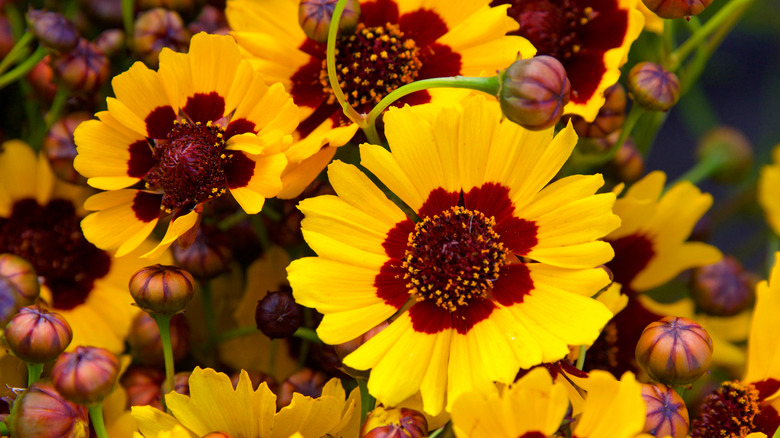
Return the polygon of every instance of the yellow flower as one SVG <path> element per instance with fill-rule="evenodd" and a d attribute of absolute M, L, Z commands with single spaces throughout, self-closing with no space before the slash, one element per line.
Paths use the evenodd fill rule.
<path fill-rule="evenodd" d="M 573 438 L 632 438 L 641 432 L 645 424 L 646 406 L 641 394 L 641 384 L 637 381 L 632 373 L 625 373 L 619 381 L 609 373 L 603 371 L 595 370 L 590 372 L 587 378 L 576 379 L 575 382 L 587 393 L 582 410 L 582 414 L 575 421 Z"/>
<path fill-rule="evenodd" d="M 29 146 L 20 141 L 7 141 L 0 148 L 0 253 L 10 252 L 25 258 L 32 264 L 42 281 L 41 296 L 49 308 L 65 317 L 73 330 L 73 339 L 68 349 L 83 345 L 106 348 L 117 354 L 124 350 L 124 342 L 137 308 L 129 304 L 133 302 L 126 288 L 130 275 L 150 262 L 134 256 L 117 257 L 96 247 L 84 238 L 79 223 L 84 215 L 81 205 L 90 192 L 87 188 L 72 185 L 56 179 L 46 159 L 37 157 Z M 170 263 L 170 257 L 166 255 L 160 263 Z"/>
<path fill-rule="evenodd" d="M 522 37 L 506 36 L 506 32 L 517 28 L 517 24 L 506 15 L 506 7 L 489 8 L 487 0 L 475 0 L 454 4 L 445 0 L 427 1 L 423 4 L 413 0 L 362 0 L 358 29 L 353 35 L 345 34 L 338 38 L 336 47 L 339 52 L 336 58 L 339 81 L 351 105 L 360 113 L 366 113 L 387 94 L 402 85 L 417 80 L 462 75 L 466 76 L 493 75 L 497 70 L 508 67 L 519 56 L 526 58 L 534 55 L 535 49 Z M 298 0 L 281 0 L 261 2 L 246 0 L 229 0 L 227 4 L 226 13 L 233 35 L 268 81 L 283 83 L 301 109 L 301 122 L 296 133 L 296 142 L 287 153 L 289 164 L 283 176 L 285 187 L 279 197 L 291 198 L 297 196 L 334 156 L 337 147 L 346 144 L 358 129 L 342 112 L 329 86 L 325 69 L 325 45 L 308 39 L 298 24 Z M 454 103 L 467 94 L 466 90 L 431 89 L 413 93 L 400 100 L 397 104 Z"/>
<path fill-rule="evenodd" d="M 210 432 L 219 431 L 226 432 L 237 438 L 288 438 L 297 432 L 306 437 L 320 437 L 329 434 L 335 437 L 354 437 L 358 435 L 359 421 L 359 391 L 355 390 L 347 399 L 338 379 L 333 379 L 326 384 L 320 398 L 315 399 L 296 393 L 289 405 L 276 412 L 276 397 L 264 382 L 254 391 L 248 374 L 242 370 L 235 390 L 228 376 L 208 368 L 204 369 L 196 367 L 189 379 L 190 397 L 173 392 L 165 395 L 165 401 L 173 416 L 149 406 L 133 407 L 132 412 L 144 437 L 162 437 L 161 433 L 174 430 L 175 426 L 183 426 L 195 437 L 200 437 Z"/>
<path fill-rule="evenodd" d="M 357 168 L 337 161 L 329 166 L 329 179 L 338 196 L 322 196 L 301 201 L 299 208 L 306 214 L 301 226 L 307 243 L 319 256 L 294 260 L 287 272 L 296 300 L 325 314 L 317 332 L 324 343 L 337 344 L 354 339 L 391 317 L 391 324 L 343 360 L 346 365 L 361 370 L 372 368 L 368 391 L 384 404 L 394 405 L 421 390 L 425 411 L 435 415 L 464 392 L 489 390 L 493 381 L 512 383 L 519 368 L 559 359 L 568 354 L 568 345 L 591 344 L 612 314 L 591 296 L 611 282 L 601 265 L 614 255 L 607 243 L 597 240 L 618 226 L 618 219 L 611 211 L 614 193 L 593 195 L 603 183 L 602 176 L 571 176 L 545 186 L 568 158 L 577 139 L 570 125 L 553 138 L 552 129 L 532 133 L 502 118 L 497 103 L 478 96 L 463 105 L 424 113 L 413 107 L 391 110 L 385 115 L 386 131 L 392 153 L 377 145 L 361 144 L 361 163 L 404 203 L 404 210 L 392 202 Z"/>
<path fill-rule="evenodd" d="M 161 244 L 144 256 L 155 257 L 183 234 L 196 231 L 203 203 L 229 193 L 247 213 L 254 214 L 261 210 L 265 199 L 277 195 L 282 188 L 280 176 L 287 163 L 284 151 L 292 140 L 290 135 L 297 123 L 297 109 L 281 84 L 267 86 L 248 61 L 241 60 L 238 47 L 232 37 L 202 34 L 193 37 L 188 55 L 164 49 L 161 53 L 159 73 L 138 62 L 111 81 L 117 98 L 107 98 L 108 110 L 97 114 L 98 119 L 82 123 L 74 133 L 78 152 L 74 165 L 92 186 L 109 191 L 93 196 L 85 202 L 85 209 L 98 211 L 86 217 L 82 225 L 85 237 L 102 249 L 117 249 L 118 256 L 130 252 L 148 237 L 162 217 L 170 215 L 170 224 Z M 143 183 L 143 189 L 127 188 Z"/>
<path fill-rule="evenodd" d="M 758 200 L 764 211 L 767 222 L 776 235 L 780 235 L 780 196 L 778 196 L 778 187 L 780 187 L 780 144 L 772 150 L 773 164 L 767 165 L 761 169 L 758 184 Z"/>

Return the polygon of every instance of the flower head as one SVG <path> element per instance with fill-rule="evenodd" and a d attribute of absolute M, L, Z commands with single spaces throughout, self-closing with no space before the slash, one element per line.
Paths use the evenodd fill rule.
<path fill-rule="evenodd" d="M 491 381 L 512 382 L 519 368 L 559 359 L 568 354 L 568 344 L 590 344 L 611 315 L 607 308 L 590 297 L 611 282 L 607 272 L 599 267 L 613 256 L 607 243 L 596 240 L 619 225 L 611 210 L 614 194 L 593 194 L 604 183 L 600 175 L 567 177 L 545 187 L 570 154 L 577 138 L 570 126 L 553 138 L 551 130 L 532 132 L 502 118 L 497 103 L 478 97 L 459 106 L 432 113 L 418 112 L 413 108 L 391 110 L 385 115 L 386 131 L 392 152 L 375 145 L 361 144 L 361 163 L 414 212 L 408 216 L 355 167 L 337 161 L 329 167 L 329 179 L 338 196 L 322 196 L 301 201 L 300 207 L 306 216 L 301 226 L 307 243 L 319 256 L 295 260 L 287 270 L 296 300 L 325 314 L 317 332 L 324 342 L 336 345 L 356 338 L 393 316 L 391 324 L 344 359 L 344 365 L 361 370 L 373 368 L 367 388 L 383 404 L 394 405 L 421 390 L 425 411 L 435 415 L 464 392 L 489 389 Z"/>
<path fill-rule="evenodd" d="M 362 0 L 360 4 L 360 16 L 354 33 L 341 33 L 336 41 L 338 80 L 350 104 L 360 113 L 366 113 L 387 94 L 401 86 L 416 80 L 460 75 L 473 76 L 493 73 L 510 65 L 520 54 L 523 59 L 534 55 L 534 49 L 525 39 L 505 34 L 518 26 L 507 16 L 505 7 L 490 8 L 487 0 L 477 0 L 461 3 L 456 7 L 444 0 L 425 3 L 409 0 Z M 325 166 L 335 154 L 336 147 L 346 144 L 356 132 L 357 126 L 344 116 L 329 84 L 325 66 L 325 44 L 309 39 L 298 24 L 298 0 L 283 0 L 268 6 L 262 3 L 245 0 L 228 0 L 226 14 L 236 40 L 252 57 L 254 63 L 269 81 L 281 81 L 301 108 L 301 122 L 295 134 L 296 142 L 287 153 L 290 162 L 283 178 L 285 185 L 280 197 L 296 197 Z M 463 90 L 431 89 L 414 93 L 400 100 L 397 104 L 454 103 L 467 94 Z"/>
<path fill-rule="evenodd" d="M 262 209 L 265 198 L 275 196 L 281 188 L 280 175 L 287 162 L 283 152 L 290 140 L 289 134 L 297 123 L 297 110 L 281 84 L 267 86 L 247 61 L 241 60 L 238 48 L 231 37 L 199 34 L 192 38 L 190 53 L 182 54 L 163 49 L 158 73 L 138 63 L 112 81 L 117 98 L 108 98 L 108 110 L 97 114 L 98 119 L 83 123 L 75 132 L 78 155 L 74 163 L 77 170 L 88 178 L 89 185 L 109 191 L 90 197 L 84 208 L 97 211 L 86 218 L 82 225 L 86 238 L 102 249 L 116 249 L 119 256 L 132 251 L 147 238 L 162 217 L 171 217 L 166 235 L 157 248 L 145 255 L 153 258 L 181 236 L 197 227 L 202 204 L 229 192 L 247 213 L 256 213 Z M 141 182 L 143 189 L 127 188 Z"/>

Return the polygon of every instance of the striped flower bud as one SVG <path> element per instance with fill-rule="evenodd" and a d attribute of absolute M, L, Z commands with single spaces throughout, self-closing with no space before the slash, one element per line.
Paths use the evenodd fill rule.
<path fill-rule="evenodd" d="M 75 403 L 86 405 L 92 405 L 102 401 L 111 391 L 118 378 L 119 364 L 117 357 L 104 348 L 78 346 L 75 351 L 63 354 L 55 363 L 51 373 L 54 386 L 63 397 Z"/>
<path fill-rule="evenodd" d="M 301 0 L 299 4 L 298 16 L 300 25 L 306 36 L 315 41 L 322 43 L 327 41 L 329 27 L 336 6 L 337 0 Z M 339 20 L 339 30 L 342 32 L 350 32 L 355 29 L 358 23 L 360 14 L 360 4 L 358 0 L 347 0 L 346 5 Z"/>
<path fill-rule="evenodd" d="M 695 322 L 686 318 L 669 316 L 648 325 L 643 331 L 637 344 L 635 353 L 637 361 L 652 379 L 667 385 L 686 385 L 695 381 L 708 370 L 712 360 L 713 344 L 711 337 L 703 327 Z"/>
<path fill-rule="evenodd" d="M 503 114 L 510 120 L 530 130 L 542 130 L 555 125 L 561 118 L 565 105 L 569 102 L 571 86 L 563 66 L 558 60 L 549 56 L 543 55 L 528 59 L 519 59 L 499 74 L 500 86 L 498 97 Z"/>
<path fill-rule="evenodd" d="M 21 308 L 6 326 L 4 333 L 7 343 L 13 354 L 26 362 L 35 363 L 44 363 L 56 358 L 65 350 L 72 340 L 72 330 L 65 318 L 56 313 L 46 311 L 37 305 Z"/>
<path fill-rule="evenodd" d="M 165 266 L 158 264 L 143 268 L 135 273 L 131 278 L 129 284 L 129 290 L 137 305 L 142 309 L 150 313 L 171 315 L 182 311 L 194 295 L 194 278 L 186 271 L 175 266 Z"/>

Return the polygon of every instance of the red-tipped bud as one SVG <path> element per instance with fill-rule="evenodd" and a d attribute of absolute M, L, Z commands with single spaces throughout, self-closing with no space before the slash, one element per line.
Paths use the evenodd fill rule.
<path fill-rule="evenodd" d="M 95 45 L 109 58 L 113 58 L 119 55 L 125 47 L 126 39 L 125 31 L 118 29 L 107 29 L 100 33 L 94 41 Z"/>
<path fill-rule="evenodd" d="M 78 346 L 75 351 L 63 354 L 55 363 L 51 373 L 53 383 L 58 392 L 65 398 L 76 403 L 84 405 L 92 405 L 101 401 L 111 392 L 119 374 L 119 361 L 115 355 L 103 348 Z"/>
<path fill-rule="evenodd" d="M 688 384 L 693 382 L 708 370 L 712 360 L 713 344 L 711 337 L 703 327 L 695 322 L 686 318 L 670 316 L 649 324 L 644 330 L 637 344 L 635 353 L 638 364 L 643 368 L 652 379 L 671 386 Z"/>
<path fill-rule="evenodd" d="M 203 225 L 199 228 L 193 242 L 184 249 L 179 245 L 173 246 L 173 255 L 177 265 L 185 269 L 201 281 L 213 278 L 227 271 L 232 258 L 232 252 L 227 234 L 217 228 Z"/>
<path fill-rule="evenodd" d="M 65 350 L 72 340 L 72 331 L 66 320 L 59 314 L 46 311 L 37 305 L 21 308 L 6 326 L 4 334 L 9 347 L 15 355 L 26 362 L 35 363 L 43 363 L 55 359 Z"/>
<path fill-rule="evenodd" d="M 132 48 L 136 55 L 149 67 L 156 68 L 159 63 L 159 54 L 164 46 L 176 52 L 186 52 L 189 46 L 190 34 L 179 14 L 173 11 L 160 8 L 156 8 L 141 13 L 135 21 L 134 30 L 134 44 Z"/>
<path fill-rule="evenodd" d="M 9 427 L 11 432 L 11 436 L 15 438 L 85 438 L 89 436 L 89 421 L 87 409 L 63 398 L 49 381 L 37 381 L 26 390 L 14 403 Z"/>
<path fill-rule="evenodd" d="M 404 408 L 386 408 L 382 406 L 378 406 L 370 412 L 363 424 L 360 434 L 361 438 L 419 438 L 428 436 L 428 425 L 427 420 L 423 414 L 415 410 Z"/>
<path fill-rule="evenodd" d="M 298 16 L 300 25 L 306 36 L 315 41 L 322 43 L 327 42 L 328 32 L 329 28 L 337 0 L 301 0 L 299 4 Z M 346 5 L 339 21 L 339 28 L 340 32 L 350 32 L 354 30 L 359 22 L 360 12 L 360 4 L 358 0 L 347 0 Z"/>
<path fill-rule="evenodd" d="M 564 67 L 558 60 L 549 56 L 543 55 L 528 59 L 519 59 L 498 75 L 501 83 L 498 96 L 503 114 L 510 120 L 530 130 L 542 130 L 553 126 L 560 120 L 565 106 L 569 101 L 571 87 Z"/>
<path fill-rule="evenodd" d="M 171 315 L 182 311 L 194 295 L 194 278 L 186 271 L 175 266 L 165 266 L 159 264 L 143 268 L 135 273 L 131 278 L 129 284 L 130 293 L 138 306 L 149 313 Z"/>
<path fill-rule="evenodd" d="M 640 62 L 633 67 L 629 72 L 627 85 L 629 93 L 634 101 L 642 107 L 650 110 L 663 111 L 667 111 L 676 104 L 680 96 L 680 87 L 678 78 L 674 73 L 666 71 L 661 65 L 651 62 Z"/>
<path fill-rule="evenodd" d="M 753 290 L 756 282 L 754 276 L 744 270 L 740 262 L 732 256 L 725 256 L 722 260 L 716 263 L 695 269 L 691 278 L 691 294 L 698 308 L 711 315 L 720 316 L 731 316 L 736 315 L 750 306 L 754 298 Z"/>
<path fill-rule="evenodd" d="M 749 140 L 740 130 L 724 126 L 712 129 L 700 139 L 696 153 L 699 160 L 707 159 L 713 156 L 717 157 L 722 163 L 716 172 L 710 176 L 717 181 L 727 183 L 739 181 L 748 175 L 753 163 L 753 150 Z"/>
<path fill-rule="evenodd" d="M 278 394 L 277 405 L 280 408 L 289 405 L 292 400 L 293 394 L 297 393 L 314 398 L 320 397 L 324 386 L 327 382 L 327 377 L 324 373 L 307 368 L 304 368 L 291 376 L 280 385 Z"/>
<path fill-rule="evenodd" d="M 43 150 L 49 161 L 55 174 L 60 178 L 66 181 L 76 184 L 82 184 L 86 182 L 86 178 L 80 175 L 73 167 L 73 161 L 76 155 L 76 148 L 74 140 L 73 133 L 77 126 L 82 122 L 92 118 L 90 114 L 85 112 L 78 112 L 66 116 L 60 119 L 53 124 L 43 141 Z"/>
<path fill-rule="evenodd" d="M 134 406 L 142 406 L 149 405 L 162 410 L 161 401 L 162 394 L 161 387 L 165 379 L 165 375 L 161 370 L 151 367 L 134 367 L 127 370 L 121 377 L 120 383 L 125 390 L 127 398 L 127 407 Z"/>
<path fill-rule="evenodd" d="M 74 49 L 53 59 L 52 67 L 58 81 L 75 92 L 85 94 L 91 94 L 97 92 L 107 79 L 110 72 L 110 64 L 105 55 L 98 49 L 96 45 L 82 38 Z"/>
<path fill-rule="evenodd" d="M 669 19 L 675 19 L 697 15 L 704 11 L 712 2 L 712 0 L 642 0 L 646 7 L 662 18 Z"/>
<path fill-rule="evenodd" d="M 594 121 L 589 123 L 581 117 L 577 116 L 572 117 L 573 125 L 575 130 L 580 137 L 594 138 L 602 138 L 614 132 L 622 126 L 625 120 L 626 114 L 627 99 L 626 92 L 622 85 L 616 83 L 606 89 L 604 93 L 605 99 L 605 103 L 600 109 Z"/>
<path fill-rule="evenodd" d="M 275 292 L 270 292 L 258 302 L 255 315 L 257 327 L 267 336 L 272 339 L 290 337 L 301 326 L 303 314 L 301 306 L 296 303 L 291 293 L 284 291 L 279 291 Z"/>
<path fill-rule="evenodd" d="M 674 438 L 686 438 L 689 428 L 689 414 L 684 401 L 676 391 L 668 386 L 657 384 L 643 384 L 641 389 L 642 397 L 646 406 L 646 419 L 643 431 L 659 438 L 669 437 Z"/>
<path fill-rule="evenodd" d="M 9 253 L 0 254 L 0 327 L 5 326 L 21 307 L 33 304 L 39 295 L 40 287 L 37 275 L 32 265 L 25 259 Z"/>
<path fill-rule="evenodd" d="M 163 348 L 157 323 L 148 313 L 142 312 L 137 314 L 133 320 L 127 340 L 130 346 L 133 357 L 145 365 L 164 365 Z M 170 320 L 170 334 L 174 360 L 178 361 L 184 358 L 188 353 L 190 344 L 190 332 L 188 322 L 182 314 L 176 314 Z"/>
<path fill-rule="evenodd" d="M 59 52 L 67 52 L 75 48 L 79 40 L 79 33 L 74 24 L 65 18 L 62 14 L 55 12 L 36 10 L 29 10 L 26 16 L 31 31 L 38 39 L 40 43 L 46 47 Z"/>

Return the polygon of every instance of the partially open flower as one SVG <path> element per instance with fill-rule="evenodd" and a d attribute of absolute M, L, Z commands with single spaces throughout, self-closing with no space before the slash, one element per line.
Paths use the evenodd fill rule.
<path fill-rule="evenodd" d="M 56 12 L 37 10 L 31 9 L 26 16 L 31 31 L 38 39 L 38 41 L 46 47 L 59 52 L 67 52 L 75 48 L 79 40 L 79 34 L 76 26 L 61 14 Z"/>
<path fill-rule="evenodd" d="M 378 406 L 370 412 L 363 424 L 360 434 L 361 438 L 420 438 L 428 435 L 428 423 L 426 417 L 421 413 L 412 409 L 395 407 L 396 408 L 386 408 L 382 406 Z"/>
<path fill-rule="evenodd" d="M 712 2 L 712 0 L 642 0 L 645 6 L 661 18 L 670 19 L 675 19 L 697 15 L 704 11 Z"/>
<path fill-rule="evenodd" d="M 630 94 L 634 102 L 649 110 L 666 111 L 675 105 L 679 99 L 680 95 L 680 86 L 678 78 L 674 73 L 666 71 L 661 65 L 651 62 L 640 62 L 633 67 L 629 72 L 627 85 Z"/>
<path fill-rule="evenodd" d="M 66 181 L 76 184 L 84 184 L 87 180 L 75 170 L 73 166 L 73 161 L 77 153 L 76 146 L 74 142 L 73 133 L 77 126 L 84 121 L 92 118 L 91 114 L 84 112 L 76 112 L 68 115 L 58 120 L 52 125 L 43 142 L 43 150 L 49 161 L 55 174 L 60 178 Z"/>
<path fill-rule="evenodd" d="M 118 378 L 119 364 L 117 357 L 107 350 L 102 348 L 78 346 L 75 351 L 63 354 L 55 363 L 51 373 L 54 386 L 63 397 L 73 402 L 84 405 L 91 405 L 102 401 L 111 391 Z"/>
<path fill-rule="evenodd" d="M 257 327 L 267 336 L 272 339 L 290 337 L 301 326 L 303 314 L 301 306 L 295 302 L 290 292 L 284 291 L 269 291 L 269 293 L 258 302 L 255 316 Z"/>
<path fill-rule="evenodd" d="M 161 8 L 155 8 L 139 14 L 134 25 L 134 43 L 132 49 L 139 58 L 149 67 L 156 68 L 159 63 L 159 54 L 163 48 L 167 47 L 176 52 L 184 52 L 189 48 L 190 35 L 179 13 Z"/>
<path fill-rule="evenodd" d="M 109 61 L 96 45 L 82 38 L 73 49 L 52 59 L 52 66 L 57 80 L 75 92 L 89 95 L 98 91 L 108 78 L 110 71 Z"/>
<path fill-rule="evenodd" d="M 129 283 L 129 289 L 132 296 L 138 306 L 149 313 L 153 313 L 170 315 L 180 312 L 192 298 L 194 293 L 194 278 L 186 270 L 173 266 L 165 266 L 159 264 L 146 267 L 133 274 Z"/>
<path fill-rule="evenodd" d="M 40 286 L 37 275 L 32 265 L 25 259 L 9 253 L 0 254 L 0 327 L 5 326 L 21 307 L 33 304 L 38 297 L 40 290 Z"/>
<path fill-rule="evenodd" d="M 503 114 L 510 120 L 528 129 L 535 130 L 540 130 L 548 128 L 556 124 L 562 115 L 564 106 L 569 102 L 571 87 L 563 65 L 556 59 L 550 56 L 543 55 L 528 59 L 519 59 L 499 74 L 499 79 L 501 83 L 498 96 Z"/>
<path fill-rule="evenodd" d="M 46 311 L 37 305 L 21 308 L 6 326 L 4 333 L 7 342 L 13 354 L 26 362 L 35 363 L 43 363 L 55 359 L 65 350 L 72 340 L 72 331 L 66 320 L 59 314 Z"/>
<path fill-rule="evenodd" d="M 754 301 L 754 288 L 756 281 L 754 276 L 744 270 L 740 262 L 732 256 L 726 256 L 717 263 L 695 269 L 691 278 L 691 294 L 698 308 L 711 315 L 720 316 L 733 316 L 746 309 Z"/>
<path fill-rule="evenodd" d="M 641 390 L 643 399 L 647 408 L 646 419 L 643 431 L 659 438 L 669 437 L 674 438 L 686 438 L 689 427 L 689 415 L 685 403 L 679 394 L 673 389 L 667 386 L 658 384 L 643 384 Z"/>
<path fill-rule="evenodd" d="M 299 24 L 308 38 L 321 43 L 327 42 L 328 32 L 332 16 L 336 6 L 337 0 L 301 0 L 299 4 L 298 15 Z M 348 0 L 339 21 L 339 30 L 342 32 L 348 32 L 356 29 L 360 14 L 360 4 L 358 0 Z"/>
<path fill-rule="evenodd" d="M 669 385 L 685 385 L 693 382 L 708 370 L 712 360 L 713 342 L 710 336 L 702 326 L 695 322 L 686 318 L 669 316 L 648 325 L 644 330 L 637 344 L 635 353 L 637 361 L 653 380 Z"/>
<path fill-rule="evenodd" d="M 133 357 L 138 359 L 142 364 L 163 366 L 163 349 L 158 326 L 155 320 L 148 314 L 144 312 L 139 312 L 134 319 L 127 340 L 130 345 Z M 171 342 L 174 360 L 179 361 L 187 355 L 190 346 L 189 327 L 187 320 L 182 314 L 176 314 L 171 318 L 170 327 Z"/>
<path fill-rule="evenodd" d="M 37 381 L 32 385 L 14 402 L 11 419 L 9 426 L 12 436 L 16 438 L 84 438 L 89 436 L 89 428 L 88 413 L 86 408 L 66 400 L 59 394 L 51 383 L 47 381 Z"/>

